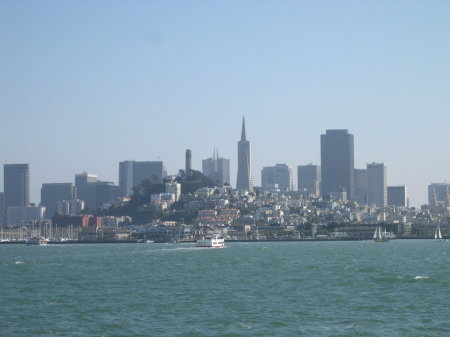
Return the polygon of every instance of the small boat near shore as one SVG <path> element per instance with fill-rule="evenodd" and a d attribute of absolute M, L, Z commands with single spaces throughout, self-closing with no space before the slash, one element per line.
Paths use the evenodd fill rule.
<path fill-rule="evenodd" d="M 213 236 L 197 240 L 197 242 L 196 246 L 202 248 L 223 248 L 224 246 L 224 239 L 220 236 L 221 235 L 215 234 Z"/>
<path fill-rule="evenodd" d="M 36 237 L 32 237 L 26 240 L 26 244 L 29 245 L 38 245 L 40 246 L 47 245 L 49 241 L 46 238 L 38 236 L 34 236 Z"/>
<path fill-rule="evenodd" d="M 375 231 L 373 238 L 375 242 L 387 242 L 390 240 L 390 236 L 387 234 L 386 229 L 385 227 L 384 232 L 381 231 L 381 226 L 378 226 Z"/>
<path fill-rule="evenodd" d="M 440 225 L 437 225 L 434 236 L 434 239 L 438 242 L 445 242 L 448 240 L 444 239 L 443 238 L 441 232 Z"/>

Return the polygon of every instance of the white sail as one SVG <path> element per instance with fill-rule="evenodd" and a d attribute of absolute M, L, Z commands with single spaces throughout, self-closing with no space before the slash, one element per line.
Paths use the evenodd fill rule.
<path fill-rule="evenodd" d="M 373 239 L 376 239 L 377 237 L 378 226 L 375 230 L 373 237 Z"/>
<path fill-rule="evenodd" d="M 438 234 L 437 232 L 438 236 L 438 239 L 442 239 L 442 234 L 441 233 L 440 226 L 438 226 Z"/>

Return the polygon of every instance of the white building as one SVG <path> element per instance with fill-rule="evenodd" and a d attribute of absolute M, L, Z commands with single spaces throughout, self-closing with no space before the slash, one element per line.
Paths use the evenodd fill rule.
<path fill-rule="evenodd" d="M 167 182 L 165 185 L 166 190 L 165 188 L 166 193 L 175 195 L 175 201 L 179 201 L 178 200 L 181 195 L 181 184 L 180 184 L 176 182 Z"/>
<path fill-rule="evenodd" d="M 72 200 L 68 200 L 70 201 L 63 200 L 59 201 L 56 202 L 56 209 L 58 214 L 63 215 L 69 215 L 74 216 L 79 215 L 84 208 L 84 201 L 76 199 Z"/>

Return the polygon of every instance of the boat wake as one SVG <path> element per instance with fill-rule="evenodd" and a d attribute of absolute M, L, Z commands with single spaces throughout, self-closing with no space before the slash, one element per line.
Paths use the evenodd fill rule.
<path fill-rule="evenodd" d="M 414 280 L 422 280 L 430 278 L 427 276 L 422 276 L 418 275 L 420 276 L 416 276 L 415 275 Z"/>

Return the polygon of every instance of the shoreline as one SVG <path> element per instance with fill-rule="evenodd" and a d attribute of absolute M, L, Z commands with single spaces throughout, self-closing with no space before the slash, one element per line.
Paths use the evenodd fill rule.
<path fill-rule="evenodd" d="M 320 239 L 307 238 L 305 239 L 269 239 L 253 240 L 249 239 L 231 240 L 225 240 L 226 243 L 239 242 L 334 242 L 357 241 L 373 241 L 373 239 L 365 238 L 354 238 L 324 239 L 326 238 Z M 182 241 L 175 243 L 168 241 L 156 241 L 152 243 L 147 243 L 144 241 L 137 240 L 111 241 L 101 241 L 93 240 L 85 241 L 73 240 L 75 241 L 53 242 L 48 242 L 48 245 L 82 244 L 149 244 L 147 245 L 162 243 L 170 244 L 174 244 L 195 243 L 197 240 Z M 426 237 L 398 237 L 389 241 L 402 240 L 435 240 L 434 238 Z M 26 244 L 26 241 L 2 241 L 0 245 L 9 245 Z"/>

